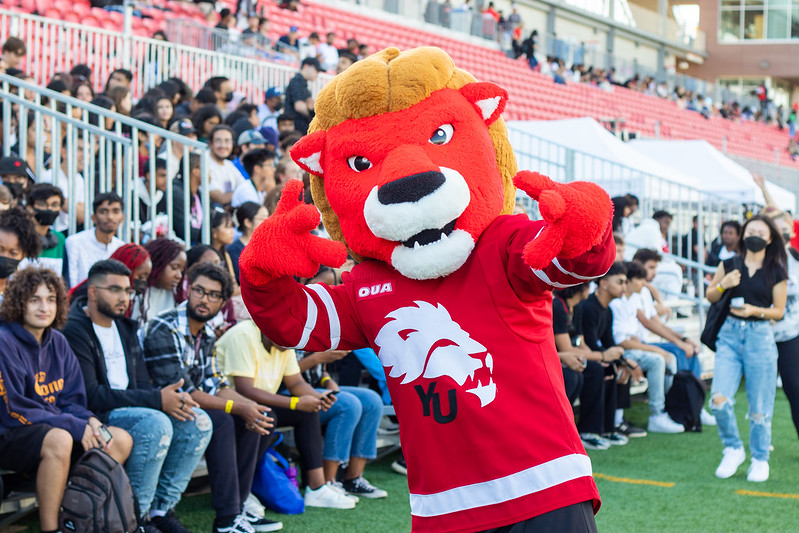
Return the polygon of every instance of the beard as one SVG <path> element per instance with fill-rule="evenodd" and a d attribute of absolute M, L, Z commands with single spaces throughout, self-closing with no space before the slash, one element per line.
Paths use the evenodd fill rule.
<path fill-rule="evenodd" d="M 120 311 L 106 302 L 102 300 L 98 299 L 97 304 L 97 310 L 104 315 L 114 320 L 126 317 L 128 307 L 125 307 L 124 311 Z"/>
<path fill-rule="evenodd" d="M 221 306 L 214 311 L 209 307 L 207 307 L 208 311 L 207 313 L 198 312 L 195 306 L 191 305 L 191 303 L 187 303 L 187 313 L 188 317 L 199 322 L 203 322 L 204 323 L 209 321 L 215 317 L 219 313 Z"/>

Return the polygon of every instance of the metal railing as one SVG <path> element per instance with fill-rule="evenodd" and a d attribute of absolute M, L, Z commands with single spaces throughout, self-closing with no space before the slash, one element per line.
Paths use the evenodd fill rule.
<path fill-rule="evenodd" d="M 32 75 L 37 83 L 44 85 L 58 72 L 69 71 L 72 66 L 82 63 L 92 66 L 95 91 L 102 91 L 110 73 L 117 68 L 126 68 L 134 74 L 131 91 L 134 98 L 142 96 L 146 90 L 172 77 L 178 77 L 197 91 L 211 76 L 225 76 L 232 80 L 235 90 L 244 94 L 250 102 L 262 102 L 264 90 L 272 86 L 285 87 L 297 70 L 291 66 L 158 40 L 30 15 L 0 9 L 0 43 L 12 36 L 20 38 L 28 45 L 28 53 L 20 68 Z M 314 94 L 332 78 L 322 73 L 310 87 Z"/>
<path fill-rule="evenodd" d="M 121 239 L 138 243 L 147 237 L 155 238 L 161 229 L 158 220 L 165 215 L 166 227 L 162 232 L 168 237 L 183 241 L 187 248 L 191 245 L 190 182 L 189 153 L 200 154 L 201 185 L 199 191 L 204 219 L 202 223 L 202 242 L 210 243 L 210 203 L 208 187 L 208 162 L 210 150 L 206 144 L 151 125 L 16 78 L 0 74 L 0 97 L 2 101 L 3 139 L 12 139 L 12 117 L 16 113 L 19 119 L 16 133 L 22 158 L 27 158 L 28 135 L 32 133 L 36 139 L 33 157 L 33 166 L 40 177 L 49 154 L 52 183 L 57 186 L 59 169 L 65 173 L 68 189 L 63 191 L 68 199 L 68 233 L 73 234 L 78 226 L 76 203 L 84 203 L 84 228 L 92 227 L 89 211 L 96 194 L 114 191 L 122 198 L 125 219 L 118 232 Z M 162 193 L 166 200 L 166 213 L 158 213 L 156 199 L 156 155 L 160 146 L 168 154 L 173 154 L 173 143 L 182 146 L 183 206 L 174 206 L 173 177 L 177 172 L 167 156 L 167 182 Z M 148 212 L 142 213 L 139 204 L 139 181 L 146 178 L 139 173 L 140 134 L 146 137 L 145 143 L 149 154 L 149 179 L 144 184 L 151 200 Z M 174 228 L 175 209 L 181 209 L 184 221 L 183 228 Z M 76 199 L 77 181 L 84 178 L 83 197 Z M 9 156 L 11 148 L 11 142 L 4 142 L 2 156 Z M 48 136 L 52 153 L 46 154 Z M 60 160 L 62 145 L 65 152 L 65 161 Z M 30 114 L 33 121 L 31 126 L 27 121 Z M 185 239 L 177 238 L 180 230 Z M 31 101 L 26 94 L 34 96 Z M 79 141 L 83 147 L 78 150 Z"/>

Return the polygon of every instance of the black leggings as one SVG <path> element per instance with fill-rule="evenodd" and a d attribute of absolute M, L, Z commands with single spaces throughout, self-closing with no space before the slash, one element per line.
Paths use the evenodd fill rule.
<path fill-rule="evenodd" d="M 275 419 L 274 427 L 285 426 L 290 426 L 294 428 L 295 443 L 300 455 L 300 463 L 304 472 L 322 467 L 322 449 L 323 439 L 319 414 L 277 407 L 273 407 L 270 416 Z"/>
<path fill-rule="evenodd" d="M 580 433 L 593 433 L 600 434 L 613 431 L 613 421 L 617 404 L 617 389 L 614 375 L 608 376 L 605 368 L 597 361 L 588 361 L 583 373 L 584 382 L 580 394 L 580 414 L 577 428 Z M 606 381 L 606 377 L 612 378 Z"/>
<path fill-rule="evenodd" d="M 547 533 L 551 532 L 566 533 L 597 533 L 591 500 L 579 503 L 563 507 L 521 522 L 484 531 L 484 533 Z"/>
<path fill-rule="evenodd" d="M 783 389 L 788 399 L 791 410 L 793 422 L 798 434 L 799 434 L 799 336 L 790 340 L 777 343 L 778 353 L 778 367 L 780 375 L 782 379 Z"/>

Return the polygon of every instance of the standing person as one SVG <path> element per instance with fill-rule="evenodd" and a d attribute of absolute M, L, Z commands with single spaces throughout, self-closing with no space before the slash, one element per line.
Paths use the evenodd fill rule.
<path fill-rule="evenodd" d="M 236 215 L 238 223 L 238 227 L 242 234 L 236 241 L 225 247 L 231 261 L 234 271 L 236 282 L 239 283 L 239 266 L 238 264 L 240 255 L 255 230 L 268 216 L 268 210 L 261 204 L 253 202 L 245 202 L 236 209 Z"/>
<path fill-rule="evenodd" d="M 119 463 L 124 463 L 129 456 L 132 444 L 131 436 L 120 428 L 110 427 L 111 440 L 105 441 L 100 432 L 103 423 L 86 408 L 86 393 L 78 362 L 64 336 L 54 329 L 63 325 L 68 310 L 67 297 L 61 278 L 50 270 L 29 267 L 16 275 L 6 288 L 6 297 L 0 307 L 0 344 L 4 347 L 0 361 L 0 388 L 4 405 L 0 412 L 0 468 L 35 474 L 41 532 L 54 533 L 58 531 L 58 514 L 73 457 L 91 448 L 102 448 Z"/>
<path fill-rule="evenodd" d="M 222 259 L 223 265 L 233 277 L 236 277 L 232 260 L 226 248 L 234 242 L 234 230 L 232 217 L 227 211 L 217 210 L 213 214 L 211 220 L 211 246 L 219 255 Z M 238 292 L 237 290 L 237 284 L 234 293 Z"/>
<path fill-rule="evenodd" d="M 66 238 L 65 245 L 68 261 L 69 281 L 72 286 L 76 286 L 87 278 L 89 267 L 98 261 L 109 258 L 113 252 L 125 243 L 115 235 L 124 218 L 122 199 L 114 191 L 96 195 L 93 205 L 92 221 L 95 226 Z"/>
<path fill-rule="evenodd" d="M 17 69 L 27 53 L 27 48 L 25 43 L 23 40 L 16 37 L 10 37 L 3 43 L 0 55 L 0 73 L 5 74 L 8 69 Z"/>
<path fill-rule="evenodd" d="M 277 185 L 276 176 L 275 152 L 265 149 L 255 149 L 245 153 L 241 159 L 245 171 L 250 178 L 236 187 L 231 200 L 232 207 L 237 208 L 245 202 L 252 202 L 263 204 L 267 194 Z"/>
<path fill-rule="evenodd" d="M 33 218 L 35 230 L 39 234 L 42 244 L 42 251 L 36 259 L 31 261 L 44 268 L 49 268 L 59 274 L 64 274 L 65 242 L 66 238 L 62 232 L 54 230 L 52 226 L 58 217 L 64 202 L 63 194 L 59 188 L 49 184 L 42 183 L 34 185 L 28 194 L 27 209 Z"/>
<path fill-rule="evenodd" d="M 149 253 L 152 263 L 152 269 L 147 281 L 147 288 L 144 294 L 141 315 L 136 315 L 131 317 L 145 322 L 153 318 L 162 312 L 172 309 L 177 305 L 177 291 L 183 279 L 183 274 L 186 262 L 186 254 L 181 244 L 164 237 L 160 237 L 147 243 L 144 248 Z"/>
<path fill-rule="evenodd" d="M 234 145 L 232 128 L 225 125 L 219 125 L 212 129 L 209 136 L 210 156 L 208 163 L 209 182 L 209 193 L 211 201 L 224 205 L 230 204 L 234 190 L 246 180 L 232 162 L 228 159 L 232 153 Z"/>
<path fill-rule="evenodd" d="M 70 208 L 75 209 L 76 225 L 79 227 L 83 226 L 85 219 L 85 207 L 84 203 L 85 193 L 85 181 L 82 175 L 84 170 L 83 143 L 82 135 L 75 139 L 73 155 L 75 168 L 72 181 L 72 190 L 70 190 L 70 183 L 67 174 L 69 168 L 67 147 L 68 137 L 65 136 L 61 143 L 61 166 L 55 169 L 51 167 L 43 171 L 39 176 L 38 183 L 49 183 L 58 187 L 64 195 L 65 200 L 62 204 L 62 208 L 54 226 L 56 230 L 64 232 L 69 228 L 69 218 L 68 213 Z M 74 202 L 68 202 L 71 197 Z"/>
<path fill-rule="evenodd" d="M 719 232 L 719 236 L 711 245 L 705 261 L 706 265 L 715 267 L 721 262 L 734 256 L 738 253 L 738 244 L 740 240 L 741 228 L 740 223 L 734 220 L 729 220 L 722 223 Z"/>
<path fill-rule="evenodd" d="M 290 81 L 286 89 L 286 113 L 294 119 L 295 130 L 299 131 L 303 135 L 307 133 L 310 123 L 314 116 L 314 101 L 308 85 L 310 81 L 313 82 L 317 79 L 319 72 L 323 72 L 323 69 L 316 57 L 302 59 L 300 70 Z"/>
<path fill-rule="evenodd" d="M 213 433 L 206 452 L 206 458 L 211 483 L 212 505 L 216 513 L 213 529 L 213 533 L 248 533 L 252 531 L 273 531 L 280 528 L 273 523 L 244 511 L 241 506 L 250 492 L 262 436 L 268 434 L 273 422 L 267 415 L 269 408 L 245 398 L 230 388 L 226 379 L 221 375 L 214 355 L 216 336 L 207 323 L 213 318 L 232 295 L 233 280 L 224 268 L 208 263 L 200 263 L 191 268 L 187 274 L 190 283 L 188 299 L 176 308 L 162 313 L 147 323 L 143 344 L 145 360 L 154 385 L 163 387 L 183 381 L 177 391 L 187 394 L 206 411 L 213 424 Z"/>
<path fill-rule="evenodd" d="M 63 332 L 78 359 L 86 388 L 89 408 L 102 420 L 126 430 L 133 436 L 134 445 L 126 467 L 132 488 L 138 499 L 142 519 L 154 531 L 188 532 L 175 515 L 174 510 L 210 439 L 212 427 L 210 419 L 187 394 L 178 392 L 182 381 L 158 389 L 151 384 L 137 338 L 137 323 L 125 317 L 135 291 L 130 284 L 131 271 L 121 262 L 110 259 L 96 262 L 89 271 L 87 294 L 73 302 Z"/>
<path fill-rule="evenodd" d="M 284 106 L 283 97 L 283 90 L 278 87 L 271 87 L 264 93 L 264 103 L 258 105 L 258 116 L 260 128 L 268 127 L 277 131 L 277 118 L 280 114 Z"/>
<path fill-rule="evenodd" d="M 41 240 L 29 215 L 22 208 L 14 207 L 0 213 L 0 303 L 2 302 L 6 286 L 10 277 L 16 272 L 21 261 L 26 258 L 31 259 L 36 258 L 41 252 Z"/>
<path fill-rule="evenodd" d="M 767 217 L 757 215 L 744 222 L 740 244 L 742 268 L 734 268 L 733 260 L 727 260 L 720 265 L 706 292 L 706 298 L 712 303 L 717 302 L 725 290 L 733 291 L 730 311 L 718 334 L 714 376 L 710 396 L 710 407 L 716 419 L 721 440 L 724 445 L 723 456 L 715 475 L 720 478 L 730 478 L 747 457 L 738 430 L 733 404 L 733 398 L 738 389 L 742 375 L 746 376 L 745 384 L 749 408 L 751 464 L 747 473 L 747 481 L 764 482 L 769 478 L 769 456 L 771 440 L 771 420 L 775 395 L 778 353 L 770 321 L 783 319 L 787 295 L 786 253 L 781 234 Z"/>

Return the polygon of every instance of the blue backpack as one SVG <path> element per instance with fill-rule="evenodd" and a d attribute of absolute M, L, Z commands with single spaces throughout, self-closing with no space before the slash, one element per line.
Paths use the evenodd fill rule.
<path fill-rule="evenodd" d="M 304 500 L 299 490 L 292 482 L 289 476 L 289 462 L 274 448 L 284 440 L 282 434 L 278 433 L 275 440 L 260 459 L 257 465 L 251 491 L 263 505 L 274 511 L 285 514 L 302 514 L 304 510 Z"/>

